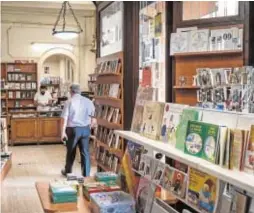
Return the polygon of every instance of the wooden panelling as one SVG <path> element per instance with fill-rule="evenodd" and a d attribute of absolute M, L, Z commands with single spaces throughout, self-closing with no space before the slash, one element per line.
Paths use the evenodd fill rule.
<path fill-rule="evenodd" d="M 121 75 L 99 75 L 97 78 L 96 83 L 99 84 L 109 84 L 116 83 L 120 84 L 122 83 L 122 79 Z"/>
<path fill-rule="evenodd" d="M 35 118 L 25 119 L 21 118 L 19 119 L 12 119 L 11 124 L 11 136 L 12 142 L 18 143 L 19 142 L 26 143 L 33 142 L 37 142 L 37 119 Z"/>
<path fill-rule="evenodd" d="M 38 137 L 40 142 L 57 142 L 61 141 L 61 118 L 40 118 L 38 121 Z"/>

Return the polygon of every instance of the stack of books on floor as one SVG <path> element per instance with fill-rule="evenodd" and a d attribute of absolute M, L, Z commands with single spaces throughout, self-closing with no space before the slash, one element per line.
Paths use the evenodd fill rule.
<path fill-rule="evenodd" d="M 72 186 L 67 183 L 63 182 L 51 182 L 49 188 L 52 201 L 52 202 L 56 204 L 57 203 L 77 203 L 77 194 L 78 194 L 76 189 Z"/>

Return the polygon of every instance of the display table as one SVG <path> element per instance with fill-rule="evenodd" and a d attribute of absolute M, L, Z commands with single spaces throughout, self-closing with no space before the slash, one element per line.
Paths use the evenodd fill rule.
<path fill-rule="evenodd" d="M 11 144 L 13 145 L 23 143 L 36 143 L 57 142 L 61 142 L 61 120 L 60 116 L 61 112 L 57 111 L 42 112 L 32 111 L 27 112 L 16 112 L 11 114 Z"/>
<path fill-rule="evenodd" d="M 54 213 L 58 212 L 58 213 L 62 212 L 75 213 L 91 213 L 89 201 L 86 200 L 83 195 L 82 188 L 81 186 L 80 188 L 80 193 L 78 197 L 77 209 L 73 209 L 72 205 L 67 204 L 69 203 L 57 204 L 53 204 L 50 199 L 49 184 L 48 182 L 36 182 L 35 186 L 39 196 L 41 203 L 43 209 L 45 213 Z"/>

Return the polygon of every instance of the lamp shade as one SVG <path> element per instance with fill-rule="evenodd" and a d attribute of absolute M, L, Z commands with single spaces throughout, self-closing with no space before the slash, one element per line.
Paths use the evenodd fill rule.
<path fill-rule="evenodd" d="M 70 31 L 57 31 L 59 32 L 54 32 L 53 35 L 54 36 L 57 38 L 64 40 L 70 40 L 78 37 L 79 33 L 78 32 Z"/>

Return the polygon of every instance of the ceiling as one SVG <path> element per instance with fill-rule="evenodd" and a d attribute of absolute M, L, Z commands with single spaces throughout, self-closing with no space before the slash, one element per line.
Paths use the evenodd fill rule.
<path fill-rule="evenodd" d="M 3 13 L 6 12 L 19 12 L 40 13 L 57 14 L 61 8 L 63 1 L 51 1 L 45 0 L 47 1 L 2 1 L 1 4 L 1 10 Z M 69 1 L 76 15 L 85 15 L 87 11 L 88 12 L 94 12 L 96 8 L 95 7 L 92 1 Z"/>

